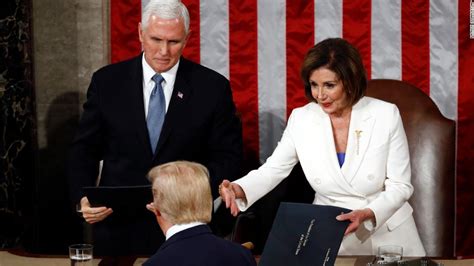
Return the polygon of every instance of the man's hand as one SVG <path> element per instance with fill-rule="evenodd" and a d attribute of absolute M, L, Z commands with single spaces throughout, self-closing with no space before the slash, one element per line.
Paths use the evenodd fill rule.
<path fill-rule="evenodd" d="M 87 197 L 83 197 L 80 203 L 81 207 L 80 212 L 82 212 L 82 215 L 86 222 L 90 224 L 95 224 L 93 223 L 99 222 L 103 220 L 111 214 L 113 213 L 113 210 L 104 206 L 102 207 L 91 207 Z"/>

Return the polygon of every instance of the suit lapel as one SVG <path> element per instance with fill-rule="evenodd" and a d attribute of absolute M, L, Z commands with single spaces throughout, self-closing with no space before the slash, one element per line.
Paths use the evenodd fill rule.
<path fill-rule="evenodd" d="M 334 139 L 331 122 L 329 116 L 320 109 L 318 109 L 318 114 L 320 117 L 320 122 L 318 126 L 320 130 L 320 134 L 316 134 L 323 136 L 321 139 L 320 145 L 324 150 L 323 154 L 327 154 L 330 156 L 323 156 L 325 161 L 321 164 L 325 166 L 325 171 L 327 175 L 332 177 L 339 186 L 343 189 L 352 193 L 358 194 L 352 187 L 342 172 L 338 162 Z"/>
<path fill-rule="evenodd" d="M 133 117 L 133 121 L 136 121 L 137 125 L 136 126 L 138 137 L 147 154 L 151 157 L 152 153 L 148 132 L 144 108 L 143 93 L 143 80 L 142 57 L 141 53 L 140 56 L 136 57 L 132 62 L 130 73 L 131 73 L 131 78 L 127 84 L 130 89 L 131 93 L 131 97 L 130 101 L 131 105 L 131 112 Z"/>
<path fill-rule="evenodd" d="M 179 117 L 185 117 L 185 110 L 186 104 L 189 100 L 191 96 L 191 87 L 189 84 L 189 75 L 191 72 L 190 68 L 191 66 L 190 62 L 183 58 L 181 58 L 180 64 L 178 69 L 170 102 L 165 118 L 160 137 L 158 142 L 155 157 L 155 159 L 160 152 L 163 145 L 167 139 L 170 135 L 174 127 L 180 123 L 185 123 L 185 121 Z"/>
<path fill-rule="evenodd" d="M 324 137 L 320 139 L 323 140 L 321 144 L 324 148 L 324 150 L 328 153 L 326 154 L 331 154 L 334 156 L 327 156 L 325 157 L 327 161 L 325 165 L 331 166 L 329 167 L 338 170 L 335 172 L 339 172 L 339 165 L 336 154 L 336 151 L 334 139 L 331 122 L 329 116 L 321 110 L 320 109 L 318 115 L 322 116 L 321 117 L 320 121 L 321 121 L 319 126 L 322 131 L 322 134 Z"/>
<path fill-rule="evenodd" d="M 337 158 L 332 128 L 329 116 L 318 107 L 317 114 L 319 117 L 317 124 L 318 132 L 316 135 L 322 135 L 320 146 L 324 149 L 324 154 L 329 154 L 329 156 L 324 156 L 325 161 L 322 165 L 328 166 L 325 170 L 335 181 L 341 188 L 355 195 L 362 195 L 350 184 L 361 164 L 363 156 L 367 150 L 375 120 L 365 108 L 361 108 L 366 104 L 363 97 L 352 109 L 348 137 L 348 144 L 346 150 L 346 159 L 341 169 Z M 360 130 L 360 136 L 357 141 L 355 130 Z M 357 144 L 360 151 L 357 154 Z"/>
<path fill-rule="evenodd" d="M 373 128 L 375 123 L 375 119 L 365 107 L 367 103 L 363 97 L 353 108 L 351 115 L 351 120 L 348 135 L 348 143 L 346 151 L 346 160 L 342 168 L 341 167 L 342 174 L 349 183 L 353 180 L 362 162 L 369 145 L 370 140 L 372 136 Z"/>

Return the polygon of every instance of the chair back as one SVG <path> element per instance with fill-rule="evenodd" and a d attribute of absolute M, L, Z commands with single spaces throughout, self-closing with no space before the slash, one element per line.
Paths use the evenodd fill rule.
<path fill-rule="evenodd" d="M 419 89 L 405 82 L 396 80 L 370 80 L 368 87 L 367 96 L 376 98 L 396 104 L 400 111 L 408 141 L 412 172 L 412 183 L 415 191 L 409 201 L 414 210 L 414 218 L 422 241 L 428 257 L 453 257 L 455 237 L 454 229 L 455 205 L 454 189 L 455 177 L 455 122 L 444 117 L 430 97 L 425 94 Z"/>

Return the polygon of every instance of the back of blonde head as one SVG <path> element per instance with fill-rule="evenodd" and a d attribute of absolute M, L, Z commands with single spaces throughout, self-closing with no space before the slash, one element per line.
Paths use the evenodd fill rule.
<path fill-rule="evenodd" d="M 164 218 L 173 224 L 180 224 L 194 222 L 202 222 L 207 223 L 211 221 L 212 203 L 212 198 L 209 180 L 209 175 L 207 169 L 200 164 L 186 161 L 177 161 L 168 163 L 155 167 L 149 172 L 148 176 L 153 185 L 154 205 L 161 213 Z"/>

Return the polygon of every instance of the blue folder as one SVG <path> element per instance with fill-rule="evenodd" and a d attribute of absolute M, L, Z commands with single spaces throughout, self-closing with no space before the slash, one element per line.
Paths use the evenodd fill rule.
<path fill-rule="evenodd" d="M 334 265 L 343 237 L 345 231 L 350 221 L 340 221 L 336 220 L 336 216 L 342 213 L 347 213 L 352 210 L 331 206 L 327 206 L 310 204 L 282 202 L 279 208 L 260 260 L 259 266 L 283 266 L 330 265 Z"/>
<path fill-rule="evenodd" d="M 87 187 L 83 187 L 83 192 L 88 199 L 92 207 L 98 207 L 105 206 L 113 209 L 115 218 L 127 218 L 150 213 L 146 208 L 146 204 L 153 202 L 153 197 L 151 187 L 150 185 L 144 185 L 142 186 L 109 186 Z"/>

